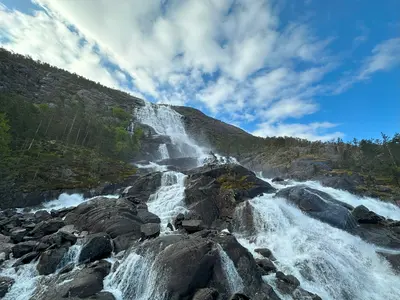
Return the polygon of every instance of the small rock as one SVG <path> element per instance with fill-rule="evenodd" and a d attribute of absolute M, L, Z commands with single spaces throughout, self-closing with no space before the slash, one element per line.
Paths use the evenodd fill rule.
<path fill-rule="evenodd" d="M 202 225 L 202 221 L 200 220 L 183 220 L 181 225 L 188 233 L 192 233 L 200 231 L 204 229 Z"/>
<path fill-rule="evenodd" d="M 53 219 L 48 221 L 43 221 L 37 224 L 30 234 L 35 237 L 42 237 L 56 232 L 61 228 L 65 226 L 65 222 L 59 219 Z"/>
<path fill-rule="evenodd" d="M 17 267 L 24 264 L 27 264 L 36 259 L 39 255 L 39 253 L 35 251 L 26 254 L 19 258 L 12 266 L 13 267 Z"/>
<path fill-rule="evenodd" d="M 10 236 L 14 243 L 18 243 L 22 241 L 27 232 L 28 231 L 24 228 L 16 227 L 18 228 L 14 228 L 10 233 Z"/>
<path fill-rule="evenodd" d="M 172 231 L 174 231 L 173 225 L 169 222 L 167 225 L 167 228 L 171 230 Z"/>
<path fill-rule="evenodd" d="M 277 270 L 276 267 L 272 261 L 267 258 L 263 258 L 265 259 L 256 259 L 256 262 L 258 266 L 262 269 L 264 274 L 262 275 L 266 275 L 276 271 Z"/>
<path fill-rule="evenodd" d="M 48 250 L 42 253 L 42 254 L 37 265 L 37 269 L 40 275 L 48 275 L 53 273 L 56 271 L 57 267 L 60 263 L 65 254 L 67 253 L 68 249 L 63 247 L 63 248 L 54 249 Z"/>
<path fill-rule="evenodd" d="M 50 213 L 48 211 L 44 210 L 41 210 L 36 212 L 35 211 L 34 216 L 38 222 L 45 221 L 52 219 L 52 217 Z"/>
<path fill-rule="evenodd" d="M 282 272 L 278 271 L 277 273 L 276 271 L 276 278 L 278 279 L 276 283 L 277 287 L 282 293 L 287 294 L 291 294 L 300 284 L 299 280 L 294 276 L 292 275 L 286 275 Z"/>
<path fill-rule="evenodd" d="M 28 253 L 32 252 L 35 248 L 38 243 L 34 241 L 29 241 L 25 242 L 22 242 L 12 247 L 11 251 L 12 251 L 14 258 L 19 258 Z"/>
<path fill-rule="evenodd" d="M 386 220 L 385 219 L 385 218 L 371 211 L 366 207 L 363 205 L 359 205 L 361 206 L 357 206 L 352 212 L 353 217 L 354 216 L 358 223 L 363 224 L 376 224 L 381 223 Z"/>
<path fill-rule="evenodd" d="M 239 293 L 236 293 L 230 297 L 229 300 L 250 300 L 250 298 L 243 294 Z"/>
<path fill-rule="evenodd" d="M 160 232 L 160 224 L 158 223 L 149 223 L 141 225 L 141 233 L 142 239 L 146 239 L 153 238 L 159 236 Z"/>
<path fill-rule="evenodd" d="M 108 234 L 104 233 L 98 233 L 96 234 L 88 235 L 80 253 L 79 258 L 79 262 L 85 262 L 89 261 L 90 262 L 103 258 L 107 257 L 111 254 L 112 250 L 112 246 L 111 239 Z"/>
<path fill-rule="evenodd" d="M 280 177 L 276 177 L 272 179 L 272 182 L 283 182 L 284 180 L 284 179 Z"/>
<path fill-rule="evenodd" d="M 0 276 L 0 298 L 3 298 L 8 292 L 10 290 L 12 286 L 15 282 L 15 280 L 11 278 L 7 277 Z"/>
<path fill-rule="evenodd" d="M 110 292 L 102 291 L 88 298 L 88 299 L 93 300 L 115 300 L 115 297 Z"/>
<path fill-rule="evenodd" d="M 257 248 L 259 249 L 255 249 L 254 251 L 264 257 L 274 261 L 276 260 L 271 251 L 272 250 L 270 250 L 266 248 Z"/>
<path fill-rule="evenodd" d="M 177 229 L 182 228 L 182 222 L 185 218 L 183 214 L 181 213 L 179 214 L 178 214 L 174 221 L 174 227 Z"/>

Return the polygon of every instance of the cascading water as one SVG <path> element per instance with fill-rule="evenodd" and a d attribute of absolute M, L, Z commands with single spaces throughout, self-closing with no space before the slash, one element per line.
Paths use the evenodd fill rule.
<path fill-rule="evenodd" d="M 303 288 L 319 295 L 324 299 L 357 299 L 361 300 L 400 299 L 400 291 L 398 287 L 400 283 L 400 277 L 393 273 L 387 262 L 376 253 L 377 247 L 367 243 L 357 237 L 307 216 L 294 206 L 288 204 L 284 198 L 273 198 L 273 195 L 265 195 L 249 200 L 253 213 L 254 232 L 249 233 L 241 232 L 236 233 L 240 242 L 256 256 L 254 249 L 266 247 L 272 251 L 277 260 L 276 264 L 280 270 L 296 276 L 300 281 Z M 267 276 L 265 279 L 274 286 L 274 279 Z M 337 199 L 343 201 L 343 197 Z"/>
<path fill-rule="evenodd" d="M 160 160 L 169 158 L 169 153 L 167 147 L 167 145 L 165 144 L 160 144 L 159 148 Z"/>
<path fill-rule="evenodd" d="M 153 213 L 159 216 L 161 220 L 161 226 L 162 230 L 166 228 L 168 221 L 172 223 L 173 219 L 180 213 L 188 212 L 183 203 L 185 186 L 184 185 L 186 176 L 181 173 L 173 171 L 169 171 L 162 174 L 161 182 L 161 186 L 156 193 L 149 197 L 148 206 L 148 210 Z"/>
<path fill-rule="evenodd" d="M 135 112 L 136 119 L 141 123 L 150 126 L 155 130 L 157 134 L 168 136 L 172 139 L 172 144 L 177 147 L 182 156 L 187 157 L 196 157 L 201 161 L 206 157 L 205 150 L 198 146 L 187 134 L 180 114 L 169 107 L 165 105 L 159 105 L 157 106 L 149 102 L 145 102 L 145 106 L 142 107 Z"/>
<path fill-rule="evenodd" d="M 221 265 L 225 275 L 228 286 L 226 287 L 230 294 L 241 292 L 244 290 L 243 280 L 242 279 L 238 273 L 234 264 L 227 254 L 222 248 L 222 247 L 218 245 L 219 246 L 218 248 L 219 254 L 221 261 Z"/>

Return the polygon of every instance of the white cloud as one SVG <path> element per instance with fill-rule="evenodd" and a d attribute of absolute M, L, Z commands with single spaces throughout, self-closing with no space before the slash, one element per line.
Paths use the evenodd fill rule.
<path fill-rule="evenodd" d="M 258 128 L 252 134 L 263 137 L 270 136 L 291 136 L 306 139 L 313 141 L 319 140 L 324 141 L 328 141 L 334 139 L 341 138 L 345 135 L 340 132 L 327 133 L 326 130 L 336 127 L 338 125 L 327 122 L 320 123 L 316 122 L 314 123 L 306 124 L 302 124 L 296 123 L 288 124 L 276 123 L 278 124 L 262 123 L 258 125 Z"/>
<path fill-rule="evenodd" d="M 47 13 L 39 10 L 30 15 L 0 8 L 0 34 L 8 37 L 7 42 L 0 39 L 5 47 L 61 67 L 107 85 L 127 90 L 126 84 L 132 84 L 140 90 L 132 93 L 153 97 L 158 102 L 179 104 L 204 105 L 215 115 L 223 114 L 239 121 L 268 123 L 268 128 L 283 129 L 286 124 L 276 123 L 314 113 L 318 110 L 317 96 L 333 92 L 322 82 L 327 74 L 336 68 L 336 62 L 329 52 L 331 37 L 319 38 L 308 24 L 294 20 L 282 24 L 274 1 L 264 0 L 241 1 L 227 0 L 216 0 L 200 1 L 196 0 L 142 1 L 137 0 L 125 1 L 95 0 L 67 1 L 33 0 L 45 9 Z M 353 76 L 352 82 L 363 80 L 375 73 L 398 63 L 398 39 L 377 46 L 358 74 Z M 122 69 L 116 71 L 102 65 L 102 60 L 105 56 Z M 308 124 L 302 130 L 310 130 L 310 137 L 317 136 L 316 132 L 322 129 L 329 130 L 326 126 L 316 128 Z"/>

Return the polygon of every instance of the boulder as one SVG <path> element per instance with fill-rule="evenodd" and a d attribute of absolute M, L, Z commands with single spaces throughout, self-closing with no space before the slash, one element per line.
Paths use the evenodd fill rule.
<path fill-rule="evenodd" d="M 198 218 L 201 219 L 206 227 L 215 227 L 222 229 L 226 229 L 226 222 L 231 222 L 233 215 L 238 204 L 264 193 L 272 193 L 276 191 L 270 184 L 258 178 L 254 173 L 239 165 L 227 164 L 213 167 L 209 166 L 204 166 L 187 171 L 188 176 L 185 185 L 185 203 Z M 216 224 L 223 224 L 224 228 L 219 228 Z"/>
<path fill-rule="evenodd" d="M 14 228 L 10 233 L 10 237 L 14 243 L 18 243 L 22 241 L 23 241 L 24 236 L 27 234 L 27 230 L 25 228 L 17 227 L 18 228 Z"/>
<path fill-rule="evenodd" d="M 271 251 L 272 250 L 270 250 L 266 248 L 258 248 L 254 250 L 254 251 L 262 256 L 271 260 L 276 260 Z"/>
<path fill-rule="evenodd" d="M 111 240 L 110 236 L 106 233 L 95 233 L 97 234 L 88 235 L 80 253 L 78 261 L 82 263 L 83 262 L 91 262 L 103 258 L 108 257 L 111 253 L 113 249 Z"/>
<path fill-rule="evenodd" d="M 45 210 L 41 210 L 36 212 L 35 211 L 34 216 L 37 221 L 37 222 L 46 221 L 50 219 L 52 219 L 52 215 L 47 211 Z"/>
<path fill-rule="evenodd" d="M 315 189 L 310 188 L 304 185 L 297 185 L 299 186 L 290 187 L 280 190 L 275 197 L 281 197 L 286 199 L 297 206 L 301 210 L 310 216 L 321 221 L 329 224 L 334 227 L 349 231 L 357 227 L 357 223 L 350 210 L 352 207 L 347 204 L 337 200 L 328 194 Z"/>
<path fill-rule="evenodd" d="M 115 300 L 115 299 L 114 295 L 109 292 L 103 291 L 102 291 L 86 299 L 95 300 Z"/>
<path fill-rule="evenodd" d="M 68 251 L 68 249 L 64 247 L 62 248 L 48 250 L 42 253 L 40 257 L 39 261 L 37 265 L 37 269 L 40 275 L 48 275 L 54 273 L 57 269 L 57 267 L 60 263 L 64 256 Z"/>
<path fill-rule="evenodd" d="M 390 264 L 393 269 L 396 273 L 400 274 L 400 254 L 389 253 L 383 252 L 378 252 L 378 254 L 385 258 Z"/>
<path fill-rule="evenodd" d="M 65 283 L 58 288 L 59 292 L 62 296 L 64 298 L 74 297 L 85 298 L 95 295 L 103 289 L 103 280 L 105 276 L 110 272 L 111 264 L 105 261 L 101 261 L 97 264 L 83 269 L 76 274 L 73 274 L 73 277 L 71 281 Z"/>
<path fill-rule="evenodd" d="M 177 215 L 174 221 L 174 225 L 176 229 L 178 229 L 182 228 L 182 222 L 185 218 L 185 216 L 181 213 Z"/>
<path fill-rule="evenodd" d="M 15 281 L 14 279 L 8 277 L 0 276 L 0 298 L 3 298 L 8 292 L 11 288 Z"/>
<path fill-rule="evenodd" d="M 276 285 L 277 287 L 282 293 L 287 294 L 292 294 L 295 290 L 296 288 L 300 286 L 300 282 L 299 281 L 295 276 L 291 275 L 286 275 L 282 272 L 278 271 L 277 273 L 276 271 Z"/>
<path fill-rule="evenodd" d="M 213 288 L 205 288 L 198 290 L 193 297 L 192 300 L 217 300 L 219 294 L 217 290 Z"/>
<path fill-rule="evenodd" d="M 107 233 L 114 241 L 117 252 L 127 249 L 135 241 L 141 238 L 141 225 L 148 223 L 157 223 L 161 220 L 155 215 L 146 211 L 145 206 L 140 202 L 137 204 L 125 198 L 115 199 L 111 199 L 103 197 L 97 197 L 89 201 L 83 203 L 78 206 L 72 211 L 66 215 L 65 220 L 66 224 L 73 224 L 80 232 L 87 231 L 91 233 Z"/>
<path fill-rule="evenodd" d="M 283 182 L 284 180 L 284 179 L 280 177 L 276 177 L 272 179 L 272 182 Z"/>
<path fill-rule="evenodd" d="M 13 267 L 17 267 L 24 264 L 27 264 L 39 257 L 39 253 L 35 251 L 32 252 L 28 253 L 24 255 L 17 260 L 16 260 L 12 266 Z"/>
<path fill-rule="evenodd" d="M 31 252 L 35 249 L 38 244 L 36 241 L 28 241 L 26 242 L 22 242 L 13 246 L 11 250 L 14 258 L 19 258 L 26 254 Z"/>
<path fill-rule="evenodd" d="M 57 232 L 59 229 L 66 225 L 65 222 L 60 219 L 52 219 L 47 221 L 43 221 L 37 224 L 35 228 L 30 232 L 30 235 L 34 237 L 43 237 L 43 236 Z"/>
<path fill-rule="evenodd" d="M 292 294 L 293 300 L 322 300 L 322 298 L 317 295 L 307 291 L 299 287 L 292 292 Z"/>
<path fill-rule="evenodd" d="M 273 262 L 267 258 L 263 258 L 265 259 L 256 259 L 256 262 L 258 266 L 262 269 L 263 275 L 267 275 L 273 272 L 276 272 L 277 269 Z"/>
<path fill-rule="evenodd" d="M 131 197 L 131 199 L 137 199 L 143 202 L 147 202 L 151 194 L 155 193 L 161 185 L 161 181 L 162 173 L 160 172 L 154 172 L 140 177 L 133 182 L 133 184 L 125 189 L 122 194 L 122 197 Z"/>
<path fill-rule="evenodd" d="M 383 217 L 371 211 L 366 207 L 364 205 L 360 205 L 353 209 L 352 214 L 359 224 L 378 224 L 383 223 L 386 219 Z"/>
<path fill-rule="evenodd" d="M 145 239 L 153 238 L 159 236 L 160 232 L 160 224 L 158 223 L 149 223 L 141 225 L 141 233 L 143 241 Z"/>
<path fill-rule="evenodd" d="M 200 231 L 203 229 L 203 222 L 200 220 L 183 220 L 181 224 L 182 228 L 186 230 L 188 233 L 192 233 Z"/>
<path fill-rule="evenodd" d="M 74 263 L 70 263 L 60 269 L 58 273 L 60 274 L 64 274 L 69 272 L 73 270 L 75 266 L 75 264 Z"/>
<path fill-rule="evenodd" d="M 194 157 L 181 157 L 179 158 L 170 158 L 159 161 L 157 163 L 161 165 L 168 165 L 176 167 L 178 170 L 183 171 L 189 170 L 198 166 L 198 159 Z"/>

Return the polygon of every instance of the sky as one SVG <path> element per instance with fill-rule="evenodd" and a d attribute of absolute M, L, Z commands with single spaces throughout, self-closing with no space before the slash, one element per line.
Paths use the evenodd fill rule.
<path fill-rule="evenodd" d="M 0 46 L 76 73 L 95 81 L 153 102 L 192 106 L 211 116 L 232 124 L 258 136 L 292 136 L 314 140 L 379 138 L 382 131 L 390 136 L 400 131 L 400 0 L 339 0 L 333 1 L 311 0 L 150 0 L 146 1 L 78 0 L 61 1 L 45 0 L 0 0 Z"/>

